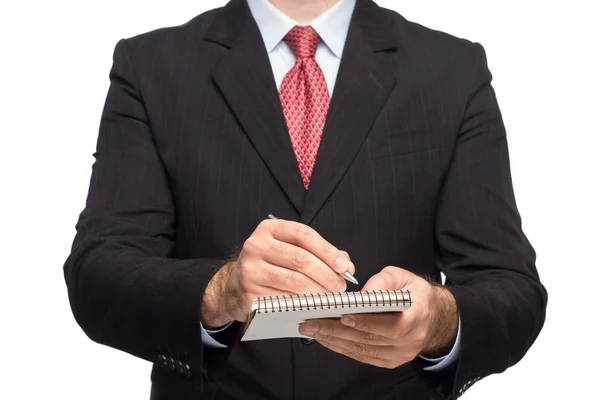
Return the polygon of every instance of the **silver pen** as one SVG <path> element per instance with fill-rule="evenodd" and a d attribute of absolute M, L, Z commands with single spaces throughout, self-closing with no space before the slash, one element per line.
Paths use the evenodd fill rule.
<path fill-rule="evenodd" d="M 358 285 L 358 281 L 356 279 L 349 271 L 347 271 L 338 274 L 346 280 L 357 285 Z M 278 219 L 278 218 L 271 214 L 269 214 L 268 217 L 270 219 Z"/>

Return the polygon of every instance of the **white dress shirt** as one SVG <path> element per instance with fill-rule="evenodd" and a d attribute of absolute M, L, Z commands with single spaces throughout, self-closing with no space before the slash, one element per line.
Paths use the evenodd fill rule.
<path fill-rule="evenodd" d="M 315 60 L 323 72 L 330 96 L 333 92 L 356 0 L 339 0 L 335 5 L 308 24 L 318 33 L 321 39 L 316 51 Z M 297 59 L 289 47 L 283 40 L 284 36 L 294 27 L 299 24 L 274 6 L 267 0 L 247 0 L 252 15 L 258 26 L 268 54 L 277 88 L 279 89 L 285 76 L 294 65 Z M 440 371 L 451 365 L 458 357 L 459 350 L 460 324 L 459 320 L 458 334 L 454 345 L 451 351 L 447 356 L 435 359 L 425 359 L 436 364 L 424 369 L 432 371 Z M 212 347 L 223 348 L 227 347 L 210 336 L 228 327 L 228 326 L 216 331 L 205 330 L 201 325 L 201 333 L 203 344 Z"/>
<path fill-rule="evenodd" d="M 316 48 L 315 59 L 324 74 L 330 96 L 331 97 L 337 76 L 352 15 L 356 0 L 341 0 L 309 24 L 320 35 L 321 41 Z M 296 58 L 290 48 L 283 40 L 285 36 L 291 29 L 299 24 L 274 6 L 267 0 L 247 0 L 251 12 L 260 30 L 270 61 L 278 90 L 285 76 L 295 64 Z"/>

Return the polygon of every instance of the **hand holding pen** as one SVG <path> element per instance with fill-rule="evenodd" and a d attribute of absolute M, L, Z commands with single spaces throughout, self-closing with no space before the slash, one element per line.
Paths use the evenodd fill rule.
<path fill-rule="evenodd" d="M 342 278 L 358 286 L 358 282 L 349 270 L 348 268 L 347 270 L 342 272 L 338 272 Z M 270 213 L 268 216 L 269 219 L 279 219 L 271 214 Z M 343 252 L 347 257 L 349 264 L 352 264 L 346 252 Z M 350 265 L 348 265 L 349 269 Z"/>
<path fill-rule="evenodd" d="M 280 220 L 271 215 L 259 224 L 255 230 L 245 242 L 238 257 L 222 266 L 212 278 L 205 291 L 201 308 L 201 320 L 204 327 L 211 328 L 220 327 L 234 320 L 245 321 L 254 299 L 266 296 L 334 292 L 344 292 L 347 287 L 346 280 L 357 283 L 353 276 L 355 269 L 347 253 L 338 249 L 327 241 L 312 228 L 294 221 Z"/>

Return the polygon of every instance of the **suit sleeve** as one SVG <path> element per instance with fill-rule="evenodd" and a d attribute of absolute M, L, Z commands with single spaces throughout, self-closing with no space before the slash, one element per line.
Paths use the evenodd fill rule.
<path fill-rule="evenodd" d="M 63 268 L 72 311 L 79 325 L 91 339 L 170 369 L 197 385 L 210 380 L 210 364 L 227 355 L 227 350 L 205 348 L 202 343 L 199 327 L 200 305 L 205 288 L 214 273 L 226 261 L 219 259 L 191 259 L 181 260 L 173 258 L 176 212 L 165 168 L 155 146 L 141 94 L 137 87 L 134 69 L 128 55 L 127 40 L 121 40 L 116 45 L 110 75 L 110 85 L 102 114 L 87 201 L 78 221 L 72 251 Z"/>
<path fill-rule="evenodd" d="M 540 281 L 535 264 L 536 254 L 523 231 L 513 191 L 506 134 L 498 104 L 491 83 L 492 77 L 488 68 L 484 48 L 475 43 L 476 63 L 466 71 L 472 71 L 470 95 L 465 107 L 464 116 L 455 146 L 453 157 L 439 200 L 436 223 L 436 236 L 439 268 L 447 277 L 446 284 L 456 298 L 461 320 L 460 352 L 455 369 L 445 374 L 439 372 L 428 374 L 432 379 L 437 381 L 447 398 L 458 398 L 475 382 L 492 373 L 499 373 L 516 364 L 526 353 L 540 332 L 544 323 L 547 300 L 547 293 Z"/>

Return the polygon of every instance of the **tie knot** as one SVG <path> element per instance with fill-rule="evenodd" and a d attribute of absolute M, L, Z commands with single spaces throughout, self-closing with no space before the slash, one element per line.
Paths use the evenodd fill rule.
<path fill-rule="evenodd" d="M 297 58 L 313 58 L 315 55 L 317 47 L 320 41 L 320 38 L 317 32 L 310 26 L 296 26 L 290 30 L 283 39 L 290 48 L 296 57 Z"/>

